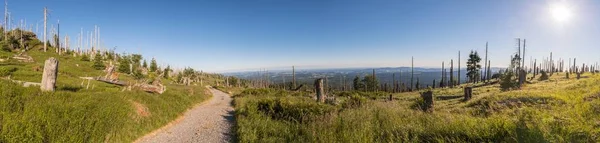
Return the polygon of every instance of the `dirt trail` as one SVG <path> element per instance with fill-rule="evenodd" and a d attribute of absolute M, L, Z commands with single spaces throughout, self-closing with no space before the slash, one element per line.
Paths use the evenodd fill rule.
<path fill-rule="evenodd" d="M 137 140 L 138 143 L 161 143 L 172 142 L 176 143 L 189 142 L 208 142 L 212 143 L 223 142 L 233 142 L 233 137 L 231 134 L 231 129 L 234 122 L 233 112 L 233 108 L 231 105 L 232 98 L 227 94 L 215 89 L 210 89 L 213 95 L 213 97 L 208 101 L 187 111 L 182 117 L 173 123 L 162 128 Z"/>

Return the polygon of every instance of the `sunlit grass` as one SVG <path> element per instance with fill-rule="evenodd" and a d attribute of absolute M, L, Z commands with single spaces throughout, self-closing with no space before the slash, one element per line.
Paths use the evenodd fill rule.
<path fill-rule="evenodd" d="M 236 132 L 241 142 L 545 142 L 594 142 L 600 139 L 600 92 L 600 75 L 584 74 L 584 78 L 578 80 L 573 78 L 567 80 L 564 73 L 553 74 L 548 81 L 531 80 L 531 84 L 524 85 L 521 90 L 515 90 L 502 92 L 497 84 L 475 88 L 473 98 L 468 101 L 462 101 L 462 88 L 434 89 L 435 101 L 433 114 L 424 112 L 411 106 L 420 99 L 419 92 L 402 93 L 394 94 L 395 101 L 385 101 L 385 94 L 376 94 L 382 98 L 374 98 L 359 94 L 353 94 L 368 97 L 368 103 L 356 108 L 349 108 L 314 102 L 307 93 L 302 94 L 270 90 L 262 90 L 249 89 L 254 92 L 243 92 L 235 98 L 237 125 Z M 313 119 L 308 122 L 301 122 L 270 116 L 272 113 L 259 109 L 261 102 L 266 102 L 276 100 L 292 103 L 314 104 L 313 108 L 321 106 L 328 106 L 338 109 L 329 113 L 315 116 L 310 112 L 303 112 Z M 308 107 L 288 103 L 286 108 L 279 109 L 283 112 L 297 111 Z M 338 100 L 343 104 L 351 98 L 339 96 Z M 589 98 L 595 95 L 599 97 Z"/>

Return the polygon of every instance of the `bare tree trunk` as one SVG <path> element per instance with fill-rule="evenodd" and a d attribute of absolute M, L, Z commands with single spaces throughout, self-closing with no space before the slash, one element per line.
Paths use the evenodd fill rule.
<path fill-rule="evenodd" d="M 414 57 L 411 57 L 411 86 L 410 84 L 411 88 L 410 86 L 411 92 L 413 88 L 414 83 L 413 85 L 414 73 Z"/>
<path fill-rule="evenodd" d="M 317 99 L 317 102 L 325 102 L 325 93 L 323 87 L 323 80 L 324 79 L 320 78 L 315 81 L 315 91 Z"/>
<path fill-rule="evenodd" d="M 295 70 L 295 66 L 292 66 L 292 77 L 293 75 L 292 84 L 292 88 L 296 88 L 296 83 Z"/>
<path fill-rule="evenodd" d="M 464 93 L 464 99 L 462 100 L 466 101 L 470 100 L 472 97 L 472 87 L 465 87 L 464 89 L 463 87 Z"/>
<path fill-rule="evenodd" d="M 450 87 L 454 87 L 455 83 L 454 83 L 453 68 L 453 59 L 451 59 L 451 63 L 450 74 Z"/>
<path fill-rule="evenodd" d="M 44 52 L 48 51 L 47 50 L 47 9 L 48 8 L 44 7 L 44 41 L 43 39 L 44 46 L 43 44 L 44 48 Z"/>
<path fill-rule="evenodd" d="M 457 85 L 460 85 L 461 83 L 461 74 L 459 73 L 461 73 L 460 69 L 461 71 L 460 67 L 461 69 L 460 63 L 460 59 L 461 59 L 460 55 L 460 51 L 459 50 L 458 57 L 458 68 L 457 66 L 458 72 L 458 80 Z"/>
<path fill-rule="evenodd" d="M 58 60 L 53 57 L 50 58 L 45 61 L 45 62 L 42 80 L 41 83 L 41 90 L 44 91 L 54 91 L 55 89 L 56 82 L 57 78 L 58 66 L 59 63 Z"/>
<path fill-rule="evenodd" d="M 487 68 L 487 61 L 486 63 L 487 59 L 488 47 L 488 42 L 486 42 L 485 57 L 484 63 L 485 61 L 484 66 L 484 71 L 483 75 L 484 73 L 483 79 L 484 77 L 484 82 L 487 82 L 487 77 L 488 79 L 487 75 L 487 71 L 488 73 L 486 66 Z"/>

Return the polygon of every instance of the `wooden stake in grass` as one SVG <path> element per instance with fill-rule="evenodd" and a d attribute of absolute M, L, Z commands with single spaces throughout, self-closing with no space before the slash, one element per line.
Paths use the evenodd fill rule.
<path fill-rule="evenodd" d="M 44 91 L 54 91 L 57 78 L 58 64 L 59 64 L 58 60 L 53 57 L 50 58 L 45 61 L 45 62 L 42 80 L 41 83 L 41 90 Z"/>
<path fill-rule="evenodd" d="M 317 102 L 321 102 L 324 103 L 325 101 L 325 95 L 324 95 L 325 93 L 323 87 L 323 79 L 321 78 L 319 78 L 315 80 L 315 91 L 317 99 Z"/>

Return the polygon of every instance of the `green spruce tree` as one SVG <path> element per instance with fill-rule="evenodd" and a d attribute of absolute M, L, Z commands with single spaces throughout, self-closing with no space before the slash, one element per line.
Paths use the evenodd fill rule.
<path fill-rule="evenodd" d="M 476 83 L 478 80 L 480 74 L 481 64 L 480 66 L 481 59 L 477 52 L 472 50 L 470 54 L 469 53 L 469 58 L 467 62 L 467 75 L 470 81 L 474 83 Z"/>

